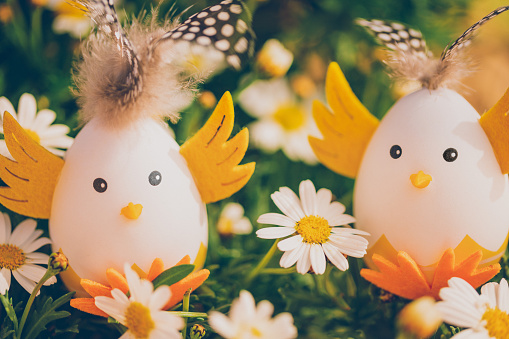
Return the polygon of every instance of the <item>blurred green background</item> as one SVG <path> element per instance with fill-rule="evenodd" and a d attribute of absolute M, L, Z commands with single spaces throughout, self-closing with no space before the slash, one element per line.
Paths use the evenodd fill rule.
<path fill-rule="evenodd" d="M 253 15 L 252 26 L 257 38 L 254 58 L 240 71 L 226 69 L 213 75 L 199 87 L 202 93 L 182 114 L 181 122 L 171 126 L 175 131 L 177 143 L 181 144 L 201 127 L 211 113 L 216 100 L 228 89 L 238 100 L 241 91 L 255 80 L 274 81 L 274 77 L 263 70 L 263 65 L 255 60 L 266 40 L 277 39 L 294 55 L 289 71 L 278 78 L 286 82 L 296 104 L 306 111 L 305 119 L 310 120 L 310 103 L 314 98 L 323 99 L 326 68 L 331 61 L 338 62 L 359 99 L 376 117 L 382 117 L 395 101 L 411 89 L 408 85 L 394 83 L 385 72 L 383 61 L 385 53 L 363 29 L 354 24 L 356 18 L 377 18 L 402 22 L 421 31 L 434 54 L 438 55 L 468 27 L 490 11 L 503 4 L 499 1 L 439 0 L 269 0 L 259 1 L 249 0 L 247 4 Z M 342 177 L 312 161 L 305 162 L 279 149 L 268 151 L 252 143 L 243 162 L 257 162 L 255 174 L 243 189 L 227 200 L 208 205 L 210 235 L 208 256 L 205 267 L 211 270 L 211 277 L 191 298 L 192 309 L 206 312 L 215 308 L 225 313 L 242 288 L 249 290 L 257 300 L 270 300 L 275 306 L 275 314 L 286 310 L 293 314 L 300 338 L 394 338 L 396 334 L 395 316 L 406 302 L 393 298 L 388 300 L 357 274 L 362 261 L 350 258 L 351 269 L 345 273 L 333 268 L 324 276 L 289 274 L 281 275 L 263 274 L 247 285 L 244 279 L 272 245 L 272 241 L 259 239 L 255 235 L 257 216 L 267 212 L 278 212 L 269 195 L 283 185 L 297 191 L 301 180 L 311 179 L 317 188 L 329 188 L 338 200 L 347 206 L 347 213 L 351 213 L 353 180 Z M 79 60 L 79 45 L 87 36 L 68 33 L 83 25 L 83 15 L 60 0 L 9 0 L 0 3 L 0 96 L 6 96 L 16 108 L 20 95 L 28 91 L 36 97 L 39 109 L 48 108 L 57 112 L 57 122 L 71 127 L 71 137 L 79 132 L 78 109 L 73 92 L 72 65 Z M 492 106 L 504 92 L 509 83 L 509 21 L 504 14 L 483 28 L 472 52 L 479 60 L 478 69 L 456 88 L 481 112 Z M 103 320 L 67 307 L 72 316 L 54 323 L 41 337 L 106 338 L 119 335 Z M 217 2 L 213 1 L 175 1 L 124 0 L 116 4 L 119 15 L 127 20 L 141 11 L 159 5 L 161 18 L 174 6 L 177 14 L 190 6 L 183 18 Z M 245 235 L 221 234 L 215 229 L 220 213 L 228 202 L 240 202 L 253 225 L 253 233 Z M 235 133 L 258 119 L 242 105 L 236 105 Z M 61 283 L 43 289 L 43 294 L 58 296 L 65 292 Z M 22 301 L 28 298 L 27 294 L 14 284 L 11 295 L 14 300 Z M 435 337 L 450 338 L 450 330 L 443 325 Z M 279 251 L 267 267 L 279 267 Z M 275 92 L 264 100 L 277 100 L 279 93 Z M 13 214 L 13 225 L 24 219 Z M 39 227 L 47 227 L 46 221 L 40 220 Z"/>

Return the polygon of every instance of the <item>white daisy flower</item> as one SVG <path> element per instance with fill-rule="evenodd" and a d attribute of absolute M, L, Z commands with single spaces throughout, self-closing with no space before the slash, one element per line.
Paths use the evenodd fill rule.
<path fill-rule="evenodd" d="M 265 42 L 262 48 L 258 53 L 257 58 L 257 66 L 264 72 L 274 77 L 279 77 L 283 76 L 287 73 L 293 62 L 293 56 L 292 52 L 285 48 L 283 44 L 279 41 L 275 39 L 270 39 Z"/>
<path fill-rule="evenodd" d="M 154 292 L 153 285 L 150 281 L 140 278 L 128 264 L 125 264 L 124 270 L 129 288 L 130 297 L 127 297 L 120 289 L 113 289 L 111 292 L 112 298 L 104 296 L 99 296 L 95 297 L 95 305 L 104 312 L 129 329 L 119 338 L 125 339 L 129 338 L 166 339 L 168 338 L 181 339 L 182 337 L 179 331 L 184 328 L 184 323 L 183 319 L 162 310 L 171 297 L 171 292 L 168 286 L 160 286 Z"/>
<path fill-rule="evenodd" d="M 244 208 L 240 204 L 236 203 L 228 203 L 223 209 L 220 215 L 218 220 L 217 225 L 218 232 L 222 235 L 243 234 L 247 234 L 251 233 L 252 229 L 252 225 L 249 219 L 244 216 Z"/>
<path fill-rule="evenodd" d="M 360 258 L 366 254 L 368 241 L 358 235 L 370 235 L 366 232 L 348 227 L 334 227 L 356 222 L 352 216 L 345 214 L 345 206 L 338 202 L 331 202 L 332 194 L 330 190 L 322 188 L 317 193 L 311 180 L 306 180 L 299 183 L 300 199 L 289 187 L 283 187 L 271 195 L 272 200 L 284 214 L 270 213 L 261 215 L 258 219 L 258 223 L 278 225 L 283 227 L 270 227 L 261 229 L 256 232 L 258 237 L 266 239 L 274 239 L 288 237 L 278 243 L 278 248 L 285 252 L 281 258 L 280 265 L 285 268 L 291 267 L 297 262 L 297 272 L 304 274 L 308 272 L 311 266 L 316 274 L 324 274 L 326 266 L 326 257 L 340 270 L 346 270 L 349 266 L 345 255 Z"/>
<path fill-rule="evenodd" d="M 289 339 L 297 337 L 297 330 L 293 323 L 293 318 L 291 314 L 287 312 L 281 313 L 271 319 L 275 307 L 267 300 L 260 301 L 257 306 L 253 297 L 248 291 L 242 290 L 240 294 L 239 298 L 234 300 L 229 313 L 229 317 L 219 312 L 214 311 L 210 312 L 208 320 L 210 325 L 218 334 L 227 339 Z"/>
<path fill-rule="evenodd" d="M 9 112 L 25 130 L 30 136 L 34 140 L 51 152 L 62 157 L 65 153 L 62 149 L 68 149 L 72 144 L 74 139 L 66 135 L 71 131 L 68 126 L 61 124 L 51 125 L 57 117 L 54 111 L 47 109 L 41 110 L 37 114 L 36 101 L 33 95 L 26 93 L 20 97 L 18 108 L 17 114 L 12 104 L 6 97 L 0 97 L 0 116 L 3 116 L 5 111 Z M 0 140 L 0 154 L 11 157 L 6 145 L 5 140 Z M 3 133 L 3 126 L 0 126 L 0 133 Z"/>
<path fill-rule="evenodd" d="M 239 103 L 246 112 L 258 120 L 248 126 L 253 145 L 269 153 L 281 149 L 289 159 L 296 161 L 301 160 L 308 164 L 314 164 L 318 162 L 308 142 L 308 135 L 315 133 L 316 129 L 310 110 L 302 103 L 298 102 L 296 97 L 292 91 L 286 78 L 278 78 L 270 80 L 257 80 L 239 94 Z"/>
<path fill-rule="evenodd" d="M 11 222 L 8 214 L 4 213 L 0 216 L 0 272 L 7 282 L 7 286 L 10 286 L 11 278 L 11 273 L 18 282 L 27 292 L 31 293 L 35 287 L 37 282 L 43 277 L 47 269 L 37 264 L 47 264 L 49 259 L 48 255 L 34 251 L 47 244 L 51 243 L 50 239 L 45 237 L 39 238 L 43 231 L 41 230 L 36 230 L 36 221 L 32 219 L 27 219 L 22 222 L 11 232 Z M 49 285 L 56 282 L 56 278 L 52 277 L 43 285 Z"/>
<path fill-rule="evenodd" d="M 473 287 L 461 278 L 454 277 L 448 281 L 449 287 L 445 287 L 440 290 L 439 295 L 443 301 L 436 303 L 442 314 L 444 321 L 452 325 L 467 328 L 452 337 L 456 339 L 488 339 L 490 338 L 497 339 L 509 338 L 509 289 L 507 281 L 503 279 L 498 283 L 491 282 L 484 285 L 481 289 L 480 296 Z"/>

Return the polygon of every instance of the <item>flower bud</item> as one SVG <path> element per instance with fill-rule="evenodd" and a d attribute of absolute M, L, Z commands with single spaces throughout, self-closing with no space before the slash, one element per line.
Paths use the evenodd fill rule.
<path fill-rule="evenodd" d="M 193 339 L 200 339 L 204 337 L 206 333 L 206 331 L 205 327 L 199 324 L 195 324 L 191 327 L 190 334 L 190 338 Z"/>
<path fill-rule="evenodd" d="M 271 39 L 267 41 L 259 52 L 257 58 L 257 66 L 264 72 L 273 77 L 280 77 L 285 75 L 292 64 L 293 60 L 293 54 L 282 45 L 277 39 Z"/>
<path fill-rule="evenodd" d="M 51 254 L 48 263 L 48 267 L 54 270 L 56 270 L 60 272 L 67 270 L 67 269 L 69 265 L 67 257 L 61 252 L 56 252 Z"/>
<path fill-rule="evenodd" d="M 434 298 L 429 296 L 425 296 L 411 302 L 402 309 L 398 316 L 398 323 L 402 330 L 420 338 L 427 338 L 431 336 L 435 333 L 442 322 L 442 317 L 437 307 Z"/>

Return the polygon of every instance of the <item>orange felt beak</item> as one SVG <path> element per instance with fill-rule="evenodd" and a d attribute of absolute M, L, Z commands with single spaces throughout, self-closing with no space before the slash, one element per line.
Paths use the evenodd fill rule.
<path fill-rule="evenodd" d="M 123 207 L 120 214 L 123 215 L 129 219 L 134 220 L 136 220 L 141 214 L 143 206 L 140 204 L 133 204 L 131 201 L 127 206 Z"/>
<path fill-rule="evenodd" d="M 410 176 L 410 180 L 413 185 L 417 188 L 423 188 L 427 187 L 432 180 L 432 179 L 431 175 L 425 174 L 422 170 L 417 173 Z"/>

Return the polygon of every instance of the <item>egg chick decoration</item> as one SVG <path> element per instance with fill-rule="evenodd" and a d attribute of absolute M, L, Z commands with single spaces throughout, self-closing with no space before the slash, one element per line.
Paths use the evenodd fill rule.
<path fill-rule="evenodd" d="M 509 224 L 509 121 L 505 113 L 509 110 L 509 89 L 494 107 L 480 116 L 462 96 L 446 87 L 469 68 L 465 49 L 477 28 L 509 7 L 500 7 L 471 27 L 436 59 L 427 50 L 421 33 L 398 23 L 360 20 L 360 24 L 370 29 L 385 46 L 391 50 L 388 65 L 396 76 L 419 81 L 423 85 L 421 89 L 398 100 L 380 122 L 357 99 L 336 62 L 330 65 L 326 81 L 326 97 L 332 112 L 320 102 L 315 102 L 313 109 L 314 118 L 324 139 L 309 137 L 310 143 L 320 161 L 335 172 L 356 179 L 353 204 L 356 227 L 372 234 L 366 260 L 368 268 L 361 271 L 363 277 L 378 286 L 394 294 L 410 299 L 430 294 L 437 299 L 440 288 L 446 286 L 448 279 L 454 276 L 460 277 L 477 287 L 489 280 L 500 270 L 499 260 L 507 247 Z"/>
<path fill-rule="evenodd" d="M 83 58 L 78 66 L 76 78 L 82 120 L 85 124 L 68 151 L 64 160 L 50 153 L 30 138 L 9 113 L 5 113 L 3 122 L 7 146 L 15 161 L 0 156 L 0 176 L 8 186 L 0 188 L 0 201 L 5 207 L 29 217 L 49 219 L 49 229 L 55 250 L 62 249 L 69 259 L 73 272 L 64 276 L 64 281 L 70 289 L 79 290 L 79 277 L 107 284 L 105 273 L 109 267 L 121 271 L 125 262 L 148 268 L 155 258 L 161 258 L 167 266 L 172 266 L 188 254 L 196 266 L 201 267 L 205 260 L 207 244 L 207 216 L 205 204 L 227 198 L 244 186 L 254 172 L 255 163 L 240 165 L 248 146 L 248 130 L 244 129 L 228 141 L 234 124 L 233 100 L 228 92 L 222 97 L 212 115 L 200 131 L 180 147 L 170 134 L 164 119 L 178 120 L 178 110 L 188 105 L 192 98 L 193 85 L 206 77 L 198 70 L 190 75 L 185 59 L 197 50 L 206 58 L 212 53 L 220 53 L 224 61 L 238 68 L 252 51 L 254 36 L 249 26 L 249 16 L 241 1 L 226 0 L 194 15 L 180 25 L 172 21 L 159 26 L 154 18 L 146 24 L 137 20 L 124 32 L 119 23 L 111 0 L 85 0 L 79 2 L 97 25 L 97 31 L 83 44 Z"/>

